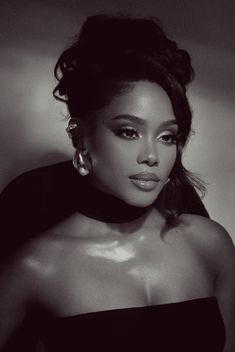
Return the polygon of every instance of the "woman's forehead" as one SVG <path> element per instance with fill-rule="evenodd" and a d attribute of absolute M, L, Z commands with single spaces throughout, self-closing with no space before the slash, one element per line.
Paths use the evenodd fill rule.
<path fill-rule="evenodd" d="M 175 120 L 176 121 L 171 102 L 167 94 L 162 87 L 155 83 L 147 81 L 138 81 L 133 84 L 132 88 L 121 94 L 115 95 L 105 107 L 96 112 L 96 117 L 100 118 L 104 121 L 112 119 L 117 119 L 118 116 L 134 116 L 138 118 L 147 122 L 152 119 L 155 121 L 159 119 L 163 122 L 170 120 Z"/>

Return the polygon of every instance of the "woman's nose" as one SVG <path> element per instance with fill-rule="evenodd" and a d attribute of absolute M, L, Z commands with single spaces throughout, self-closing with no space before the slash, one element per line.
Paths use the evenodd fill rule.
<path fill-rule="evenodd" d="M 145 163 L 150 166 L 158 165 L 159 163 L 159 158 L 157 145 L 156 140 L 154 141 L 150 140 L 144 144 L 137 158 L 137 162 L 140 164 Z"/>

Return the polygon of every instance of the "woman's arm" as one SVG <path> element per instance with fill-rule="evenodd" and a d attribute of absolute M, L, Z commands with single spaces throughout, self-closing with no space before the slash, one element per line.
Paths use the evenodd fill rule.
<path fill-rule="evenodd" d="M 193 237 L 201 253 L 202 257 L 206 258 L 207 266 L 209 263 L 210 272 L 212 272 L 212 277 L 214 284 L 214 295 L 216 296 L 225 327 L 226 333 L 226 338 L 225 347 L 223 352 L 235 352 L 235 249 L 231 238 L 225 229 L 221 225 L 214 221 L 200 216 L 191 215 L 191 217 L 185 216 L 186 222 L 190 222 L 191 219 Z"/>
<path fill-rule="evenodd" d="M 31 295 L 30 282 L 30 275 L 24 260 L 22 257 L 18 257 L 4 265 L 4 269 L 3 267 L 0 274 L 0 318 L 0 351 L 8 351 L 10 347 L 7 347 L 10 340 L 14 333 L 16 333 L 18 329 L 22 324 L 26 315 L 27 310 L 26 308 L 29 301 Z"/>
<path fill-rule="evenodd" d="M 216 257 L 216 263 L 218 266 L 218 274 L 216 282 L 216 294 L 221 313 L 223 317 L 224 322 L 226 331 L 226 339 L 224 352 L 235 352 L 235 251 L 233 243 L 230 237 L 224 229 L 219 224 L 215 224 L 215 230 L 218 234 L 217 238 L 215 251 L 214 253 Z"/>

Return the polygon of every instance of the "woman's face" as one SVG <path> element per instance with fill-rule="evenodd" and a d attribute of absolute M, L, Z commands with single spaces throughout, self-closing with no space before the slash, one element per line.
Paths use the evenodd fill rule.
<path fill-rule="evenodd" d="M 92 171 L 90 175 L 91 182 L 95 187 L 120 199 L 133 206 L 144 207 L 150 205 L 155 201 L 167 180 L 172 169 L 176 158 L 176 141 L 178 128 L 169 97 L 163 89 L 157 84 L 147 81 L 139 81 L 134 84 L 134 88 L 130 89 L 124 94 L 115 96 L 109 104 L 100 110 L 96 112 L 95 123 L 94 129 L 85 134 L 85 139 L 86 145 L 92 161 Z"/>

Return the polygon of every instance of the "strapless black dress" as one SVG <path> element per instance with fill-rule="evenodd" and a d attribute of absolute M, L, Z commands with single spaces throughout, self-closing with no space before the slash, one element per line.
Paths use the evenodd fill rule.
<path fill-rule="evenodd" d="M 223 321 L 218 306 L 217 301 L 215 297 L 208 297 L 175 303 L 129 308 L 109 310 L 89 313 L 65 317 L 48 317 L 42 321 L 40 328 L 39 326 L 40 337 L 46 352 L 109 352 L 114 352 L 118 351 L 129 352 L 139 351 L 146 352 L 150 351 L 159 352 L 222 352 L 225 341 L 225 331 Z"/>
<path fill-rule="evenodd" d="M 66 317 L 54 317 L 35 307 L 32 308 L 22 326 L 16 331 L 4 350 L 8 352 L 14 352 L 18 351 L 29 352 L 35 351 L 35 345 L 38 340 L 42 342 L 45 352 L 133 352 L 151 352 L 222 352 L 225 339 L 225 332 L 222 318 L 215 297 L 210 297 L 175 303 L 119 309 L 82 314 Z M 57 167 L 50 182 L 57 184 L 56 192 L 53 187 L 47 188 L 48 182 L 42 182 L 44 192 L 37 186 L 41 196 L 27 201 L 27 205 L 35 204 L 35 200 L 40 198 L 43 203 L 42 210 L 50 216 L 38 216 L 37 212 L 38 206 L 37 201 L 33 211 L 37 218 L 27 213 L 29 227 L 27 233 L 36 234 L 30 232 L 34 227 L 38 230 L 44 230 L 76 211 L 94 219 L 101 221 L 115 223 L 128 222 L 138 218 L 146 212 L 148 208 L 133 207 L 114 197 L 92 188 L 86 178 L 79 177 L 75 170 L 71 173 L 72 164 L 70 162 L 67 177 L 58 179 Z M 21 213 L 18 206 L 17 211 L 20 215 L 16 222 L 19 234 L 22 224 Z M 66 184 L 65 193 L 59 192 L 61 183 Z M 51 194 L 49 198 L 52 202 L 48 204 L 46 194 Z M 47 226 L 38 228 L 38 221 Z M 51 219 L 48 223 L 43 220 L 44 218 Z M 38 179 L 38 174 L 34 172 L 34 176 Z M 62 204 L 69 204 L 65 209 Z M 66 183 L 66 179 L 71 181 Z"/>

